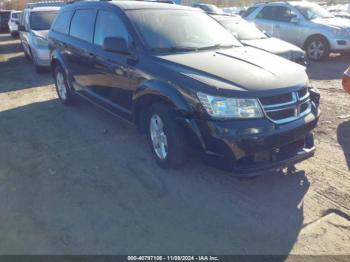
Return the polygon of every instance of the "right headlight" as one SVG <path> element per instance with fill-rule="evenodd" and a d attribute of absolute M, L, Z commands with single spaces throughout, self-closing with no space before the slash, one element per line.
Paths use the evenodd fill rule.
<path fill-rule="evenodd" d="M 232 98 L 214 96 L 198 92 L 197 91 L 197 96 L 199 100 L 209 115 L 213 117 L 220 118 L 237 118 L 241 119 L 254 118 L 259 118 L 263 117 L 263 113 L 259 103 L 257 99 Z"/>

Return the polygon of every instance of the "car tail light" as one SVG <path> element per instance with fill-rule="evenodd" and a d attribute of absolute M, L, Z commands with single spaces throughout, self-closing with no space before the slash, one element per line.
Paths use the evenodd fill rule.
<path fill-rule="evenodd" d="M 350 94 L 350 66 L 344 73 L 343 77 L 343 81 L 342 82 L 344 90 Z"/>

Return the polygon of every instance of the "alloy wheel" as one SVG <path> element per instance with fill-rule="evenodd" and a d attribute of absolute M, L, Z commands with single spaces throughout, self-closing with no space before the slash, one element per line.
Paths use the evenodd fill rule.
<path fill-rule="evenodd" d="M 157 114 L 153 114 L 151 118 L 150 119 L 150 134 L 152 142 L 153 148 L 157 156 L 158 157 L 162 160 L 163 160 L 167 157 L 168 153 L 168 142 L 167 137 L 164 130 L 164 125 L 162 120 Z"/>

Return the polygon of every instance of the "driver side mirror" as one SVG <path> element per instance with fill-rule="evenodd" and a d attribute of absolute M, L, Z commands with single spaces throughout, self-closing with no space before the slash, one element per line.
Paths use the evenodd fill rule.
<path fill-rule="evenodd" d="M 106 37 L 104 40 L 103 45 L 103 49 L 106 51 L 123 54 L 131 54 L 131 52 L 129 48 L 125 39 L 120 37 Z"/>

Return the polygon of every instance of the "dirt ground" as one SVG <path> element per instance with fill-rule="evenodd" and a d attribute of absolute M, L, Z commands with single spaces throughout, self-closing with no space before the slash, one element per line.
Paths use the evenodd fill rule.
<path fill-rule="evenodd" d="M 83 101 L 73 107 L 64 107 L 58 101 L 50 74 L 36 74 L 32 65 L 25 60 L 18 41 L 12 39 L 7 35 L 0 35 L 0 254 L 7 254 L 282 254 L 331 255 L 350 254 L 350 96 L 342 90 L 340 79 L 342 73 L 350 63 L 350 56 L 332 56 L 328 61 L 310 64 L 309 73 L 311 83 L 321 91 L 322 97 L 321 103 L 322 117 L 315 132 L 317 147 L 316 156 L 298 165 L 298 172 L 292 175 L 278 174 L 269 174 L 251 179 L 237 179 L 232 174 L 215 169 L 194 158 L 180 171 L 165 171 L 156 166 L 149 151 L 145 138 L 137 133 L 134 127 Z"/>

